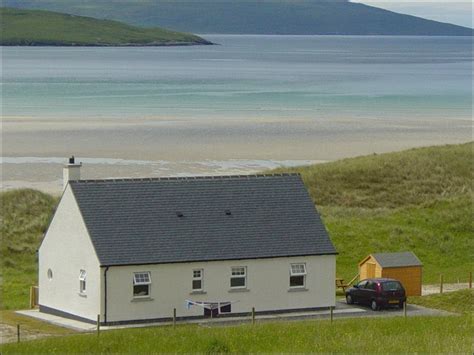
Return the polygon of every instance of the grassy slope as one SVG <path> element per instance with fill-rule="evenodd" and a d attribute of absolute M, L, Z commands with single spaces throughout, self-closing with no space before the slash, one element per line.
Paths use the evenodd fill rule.
<path fill-rule="evenodd" d="M 472 351 L 471 337 L 473 328 L 469 318 L 465 317 L 416 317 L 405 319 L 401 317 L 391 318 L 337 320 L 332 324 L 328 321 L 282 322 L 226 327 L 203 327 L 188 325 L 175 327 L 153 327 L 138 329 L 128 329 L 104 332 L 98 337 L 94 334 L 69 336 L 0 346 L 0 351 L 5 354 L 16 353 L 57 353 L 61 354 L 80 351 L 99 353 L 127 353 L 131 354 L 152 353 L 205 353 L 212 354 L 232 352 L 239 353 L 271 352 L 286 353 L 298 353 L 319 352 L 396 353 L 417 352 L 426 353 L 435 351 L 441 353 L 468 353 Z"/>
<path fill-rule="evenodd" d="M 162 26 L 197 33 L 272 34 L 305 34 L 394 35 L 472 35 L 472 30 L 455 26 L 399 14 L 360 4 L 347 1 L 287 0 L 196 0 L 188 1 L 152 0 L 122 0 L 118 1 L 92 0 L 4 0 L 6 6 L 26 8 L 38 8 L 95 17 L 99 15 L 104 17 L 142 26 Z"/>
<path fill-rule="evenodd" d="M 9 8 L 0 8 L 1 24 L 1 45 L 131 45 L 158 45 L 186 43 L 193 44 L 207 44 L 208 42 L 201 38 L 194 35 L 170 31 L 158 28 L 139 28 L 115 21 L 94 19 L 95 18 L 76 16 L 46 11 L 30 10 L 21 10 Z"/>

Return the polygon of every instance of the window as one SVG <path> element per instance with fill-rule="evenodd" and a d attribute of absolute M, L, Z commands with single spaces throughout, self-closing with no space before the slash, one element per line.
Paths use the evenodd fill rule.
<path fill-rule="evenodd" d="M 364 281 L 360 281 L 357 285 L 358 288 L 365 288 L 368 282 L 367 280 L 362 280 Z"/>
<path fill-rule="evenodd" d="M 133 288 L 133 296 L 136 297 L 149 297 L 150 293 L 150 289 L 151 281 L 150 272 L 136 272 L 138 273 L 134 273 Z"/>
<path fill-rule="evenodd" d="M 86 292 L 86 271 L 84 270 L 80 270 L 79 281 L 79 291 L 82 295 L 83 294 Z"/>
<path fill-rule="evenodd" d="M 246 267 L 233 267 L 231 268 L 231 272 L 230 287 L 233 288 L 245 288 L 246 286 Z"/>
<path fill-rule="evenodd" d="M 197 269 L 193 270 L 192 289 L 194 291 L 201 291 L 203 288 L 203 270 L 201 269 Z"/>
<path fill-rule="evenodd" d="M 402 287 L 400 283 L 396 281 L 390 281 L 388 282 L 384 282 L 381 284 L 384 291 L 398 291 L 402 289 Z"/>
<path fill-rule="evenodd" d="M 378 285 L 374 282 L 369 281 L 366 285 L 365 288 L 368 289 L 372 290 L 376 290 L 377 286 Z"/>
<path fill-rule="evenodd" d="M 305 287 L 306 270 L 305 265 L 306 264 L 291 264 L 290 271 L 290 288 Z"/>

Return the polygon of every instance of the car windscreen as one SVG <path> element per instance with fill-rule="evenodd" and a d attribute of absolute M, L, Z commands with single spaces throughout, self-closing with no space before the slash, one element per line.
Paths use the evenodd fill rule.
<path fill-rule="evenodd" d="M 382 289 L 385 291 L 394 291 L 401 290 L 402 288 L 399 282 L 395 281 L 388 281 L 390 282 L 386 282 L 382 283 Z"/>

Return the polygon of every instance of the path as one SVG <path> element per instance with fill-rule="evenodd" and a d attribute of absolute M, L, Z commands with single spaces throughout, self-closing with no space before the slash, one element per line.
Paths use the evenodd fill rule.
<path fill-rule="evenodd" d="M 470 288 L 468 283 L 451 283 L 449 284 L 443 284 L 443 292 L 452 292 L 457 291 L 462 289 L 466 289 Z M 439 294 L 440 292 L 440 286 L 439 284 L 436 284 L 432 285 L 423 285 L 422 288 L 422 295 L 424 296 L 434 294 Z"/>

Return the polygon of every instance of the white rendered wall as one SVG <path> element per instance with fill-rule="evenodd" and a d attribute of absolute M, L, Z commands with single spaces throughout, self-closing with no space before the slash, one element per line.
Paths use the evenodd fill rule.
<path fill-rule="evenodd" d="M 39 304 L 91 320 L 96 320 L 100 310 L 100 266 L 86 228 L 69 184 L 65 191 L 39 251 Z M 86 270 L 87 274 L 85 295 L 79 294 L 79 274 L 81 269 Z M 53 277 L 50 281 L 47 275 L 48 269 L 52 269 Z"/>
<path fill-rule="evenodd" d="M 232 313 L 250 312 L 253 306 L 257 311 L 264 311 L 335 306 L 335 255 L 330 255 L 316 256 L 205 262 L 155 265 L 123 266 L 111 267 L 107 274 L 107 321 L 124 321 L 171 317 L 173 308 L 177 308 L 177 317 L 203 315 L 203 309 L 193 306 L 189 311 L 185 306 L 185 300 L 214 302 L 221 301 L 239 301 L 232 305 Z M 133 272 L 150 271 L 152 280 L 150 299 L 133 299 Z M 306 290 L 300 291 L 289 290 L 289 271 L 291 263 L 306 263 L 307 274 L 306 279 Z M 247 290 L 239 292 L 230 289 L 231 266 L 247 266 Z M 192 294 L 192 269 L 204 269 L 204 294 Z"/>

